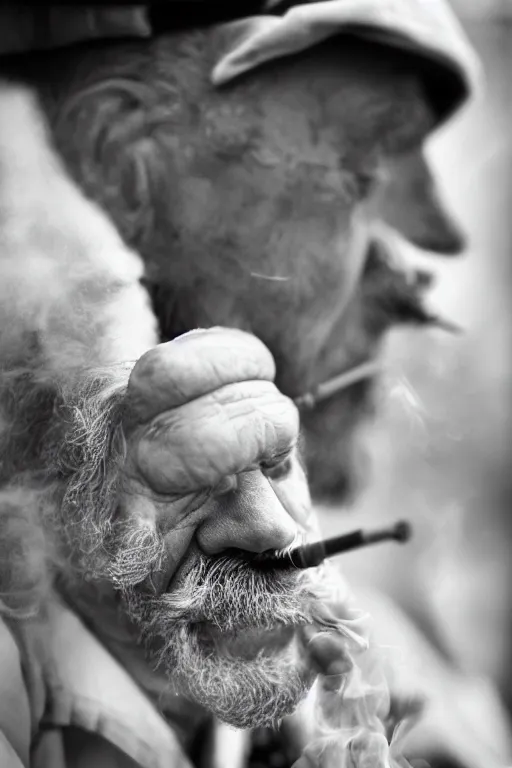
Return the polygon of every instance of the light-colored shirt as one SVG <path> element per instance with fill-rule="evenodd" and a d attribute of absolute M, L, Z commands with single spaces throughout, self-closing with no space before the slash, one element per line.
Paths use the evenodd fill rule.
<path fill-rule="evenodd" d="M 0 622 L 0 767 L 5 768 L 78 768 L 94 766 L 111 768 L 192 768 L 173 730 L 132 677 L 85 626 L 77 615 L 55 598 L 49 606 L 44 622 Z"/>

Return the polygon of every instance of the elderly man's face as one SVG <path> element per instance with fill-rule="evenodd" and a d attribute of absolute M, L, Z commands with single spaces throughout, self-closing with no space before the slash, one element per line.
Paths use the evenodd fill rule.
<path fill-rule="evenodd" d="M 273 63 L 220 92 L 208 89 L 200 101 L 200 115 L 189 101 L 187 117 L 173 129 L 179 152 L 170 166 L 169 205 L 155 224 L 161 238 L 166 233 L 171 253 L 150 239 L 147 251 L 148 277 L 164 332 L 168 338 L 192 327 L 220 324 L 248 329 L 264 341 L 276 359 L 278 388 L 294 398 L 333 376 L 376 355 L 384 332 L 395 322 L 410 320 L 396 313 L 392 295 L 402 276 L 391 270 L 372 270 L 370 262 L 379 246 L 370 246 L 370 225 L 388 181 L 388 167 L 418 152 L 433 119 L 418 80 L 408 69 L 409 60 L 377 46 L 365 46 L 344 38 L 328 42 L 299 56 Z M 361 421 L 372 412 L 372 381 L 366 381 L 351 388 L 303 417 L 307 462 L 314 494 L 343 503 L 358 488 L 363 464 L 358 444 Z"/>
<path fill-rule="evenodd" d="M 384 329 L 390 325 L 389 313 L 375 323 L 382 308 L 372 295 L 376 273 L 366 263 L 370 250 L 366 202 L 383 158 L 419 145 L 432 121 L 418 81 L 407 71 L 407 61 L 377 48 L 369 59 L 366 46 L 336 40 L 304 54 L 268 66 L 218 92 L 208 82 L 214 47 L 201 35 L 143 45 L 91 54 L 92 61 L 66 63 L 68 71 L 75 66 L 78 82 L 66 83 L 54 123 L 57 142 L 82 186 L 108 209 L 126 240 L 141 252 L 147 265 L 147 282 L 165 339 L 199 326 L 223 325 L 247 329 L 264 341 L 276 358 L 278 387 L 293 398 L 374 352 Z M 194 540 L 167 594 L 156 597 L 137 590 L 126 597 L 132 618 L 142 627 L 151 648 L 190 695 L 229 722 L 242 727 L 272 721 L 294 708 L 315 677 L 305 663 L 294 627 L 318 619 L 319 601 L 310 578 L 261 572 L 239 557 L 212 558 L 200 550 L 204 523 L 198 522 Z M 333 401 L 329 431 L 321 436 L 333 448 L 325 485 L 345 493 L 352 474 L 349 448 L 360 416 L 368 410 L 368 386 L 355 397 Z M 325 414 L 308 418 L 306 438 L 319 439 L 314 425 L 325 423 Z M 342 472 L 347 482 L 332 482 Z M 252 548 L 241 540 L 239 549 Z"/>
<path fill-rule="evenodd" d="M 83 187 L 107 208 L 127 241 L 143 255 L 147 268 L 147 284 L 166 340 L 197 326 L 225 325 L 250 330 L 267 344 L 277 363 L 277 386 L 292 398 L 376 353 L 383 333 L 396 321 L 391 300 L 387 317 L 379 310 L 380 324 L 371 321 L 375 303 L 385 304 L 390 280 L 362 270 L 369 256 L 369 221 L 378 216 L 379 189 L 386 187 L 389 168 L 417 153 L 434 120 L 410 57 L 391 49 L 340 37 L 296 56 L 269 63 L 221 90 L 210 85 L 210 73 L 217 58 L 216 30 L 159 39 L 150 44 L 108 49 L 59 63 L 50 76 L 54 83 L 65 69 L 77 75 L 68 82 L 54 121 L 58 144 Z M 344 502 L 357 485 L 361 465 L 356 448 L 361 420 L 371 411 L 372 383 L 364 381 L 303 418 L 310 477 L 315 494 Z"/>

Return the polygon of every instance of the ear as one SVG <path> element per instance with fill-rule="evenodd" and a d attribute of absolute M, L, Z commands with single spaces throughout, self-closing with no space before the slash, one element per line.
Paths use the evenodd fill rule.
<path fill-rule="evenodd" d="M 53 62 L 48 59 L 48 70 L 43 72 L 44 91 L 43 96 L 55 143 L 69 170 L 88 196 L 96 202 L 107 212 L 126 242 L 145 257 L 152 241 L 156 215 L 163 209 L 162 215 L 167 215 L 174 192 L 174 151 L 179 139 L 176 135 L 172 141 L 165 139 L 172 134 L 173 121 L 181 119 L 179 101 L 170 84 L 165 88 L 166 67 L 170 66 L 164 56 L 151 68 L 156 56 L 150 44 L 134 50 L 121 45 L 71 49 Z M 73 73 L 68 77 L 60 76 L 60 71 Z"/>
<path fill-rule="evenodd" d="M 398 231 L 404 238 L 421 249 L 444 255 L 456 255 L 465 249 L 465 236 L 445 206 L 434 178 L 421 150 L 417 149 L 406 154 L 386 159 L 383 169 L 384 179 L 376 193 L 375 205 L 377 218 Z"/>

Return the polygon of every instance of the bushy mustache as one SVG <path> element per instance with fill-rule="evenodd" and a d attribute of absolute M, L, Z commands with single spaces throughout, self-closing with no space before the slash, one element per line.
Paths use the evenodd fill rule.
<path fill-rule="evenodd" d="M 353 639 L 350 628 L 329 608 L 329 601 L 336 598 L 336 587 L 320 569 L 282 571 L 263 567 L 243 556 L 229 555 L 214 558 L 198 555 L 190 569 L 178 578 L 167 593 L 154 596 L 141 584 L 123 589 L 124 612 L 129 614 L 138 634 L 138 639 L 154 669 L 166 675 L 172 688 L 214 713 L 219 718 L 237 728 L 275 725 L 280 719 L 294 710 L 310 689 L 318 673 L 319 666 L 309 655 L 303 636 L 307 626 L 314 626 L 316 631 L 329 630 L 346 641 L 340 654 L 344 659 Z"/>
<path fill-rule="evenodd" d="M 124 591 L 124 599 L 129 609 L 130 616 L 149 634 L 163 634 L 180 624 L 190 625 L 207 623 L 226 633 L 248 628 L 271 629 L 279 625 L 299 625 L 313 622 L 312 605 L 317 599 L 313 583 L 307 574 L 290 571 L 272 571 L 263 569 L 239 556 L 222 556 L 214 558 L 198 555 L 197 560 L 184 576 L 168 592 L 158 596 L 148 595 L 145 590 L 135 587 Z"/>
<path fill-rule="evenodd" d="M 312 624 L 316 599 L 312 581 L 303 573 L 264 570 L 241 556 L 208 557 L 199 554 L 193 566 L 163 595 L 150 595 L 140 584 L 124 590 L 122 598 L 127 611 L 139 634 L 139 639 L 155 668 L 167 674 L 173 687 L 216 714 L 220 719 L 238 728 L 273 725 L 286 714 L 292 712 L 311 686 L 318 673 L 287 655 L 265 655 L 263 650 L 244 658 L 219 650 L 213 637 L 235 637 L 247 630 L 266 631 Z"/>

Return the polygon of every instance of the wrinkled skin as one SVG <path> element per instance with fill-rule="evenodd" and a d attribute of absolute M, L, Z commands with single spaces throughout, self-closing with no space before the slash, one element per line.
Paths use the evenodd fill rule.
<path fill-rule="evenodd" d="M 146 678 L 158 664 L 156 697 L 179 688 L 236 726 L 270 723 L 294 709 L 317 675 L 299 635 L 301 625 L 318 623 L 325 609 L 310 579 L 291 573 L 263 573 L 250 563 L 250 554 L 289 546 L 309 509 L 308 487 L 293 454 L 300 423 L 295 405 L 274 385 L 275 363 L 266 346 L 253 335 L 233 329 L 208 329 L 158 345 L 145 291 L 138 284 L 137 258 L 127 250 L 105 216 L 87 201 L 65 175 L 46 142 L 42 121 L 26 91 L 3 85 L 0 97 L 17 129 L 14 140 L 0 121 L 2 244 L 0 266 L 5 301 L 0 304 L 4 322 L 0 323 L 1 371 L 0 381 L 2 476 L 0 496 L 2 614 L 32 617 L 52 595 L 55 573 L 64 594 L 110 646 L 122 636 L 121 651 L 130 670 L 142 660 Z M 151 665 L 146 665 L 138 640 L 144 641 Z M 269 647 L 265 660 L 254 651 Z"/>
<path fill-rule="evenodd" d="M 371 63 L 364 43 L 330 41 L 300 56 L 265 68 L 218 92 L 206 80 L 216 53 L 216 34 L 176 37 L 171 48 L 165 39 L 127 48 L 125 55 L 113 46 L 98 53 L 66 56 L 45 64 L 54 87 L 46 102 L 58 145 L 79 183 L 110 212 L 122 235 L 145 257 L 147 285 L 165 340 L 197 326 L 220 325 L 250 330 L 268 346 L 276 362 L 276 385 L 291 398 L 378 352 L 383 333 L 393 324 L 411 321 L 389 310 L 368 332 L 361 315 L 372 313 L 372 306 L 361 307 L 365 295 L 360 280 L 369 252 L 369 222 L 376 218 L 382 184 L 396 189 L 396 167 L 412 164 L 433 121 L 418 79 L 410 73 L 408 56 L 372 46 Z M 309 462 L 311 483 L 317 494 L 346 500 L 359 485 L 362 466 L 355 443 L 358 424 L 371 412 L 371 387 L 365 382 L 304 418 L 308 456 L 321 451 L 322 462 Z M 430 211 L 432 200 L 426 195 L 424 210 Z"/>
<path fill-rule="evenodd" d="M 292 450 L 298 438 L 298 416 L 290 400 L 334 374 L 378 353 L 384 331 L 397 322 L 423 322 L 417 291 L 379 257 L 378 245 L 371 245 L 368 225 L 375 215 L 371 203 L 382 167 L 418 150 L 433 122 L 418 79 L 410 73 L 408 56 L 373 50 L 371 63 L 364 44 L 347 43 L 342 52 L 333 41 L 295 59 L 275 64 L 218 93 L 212 90 L 207 79 L 216 50 L 215 34 L 206 40 L 200 33 L 168 47 L 165 40 L 117 48 L 52 56 L 28 76 L 40 84 L 57 145 L 82 188 L 108 212 L 126 241 L 143 256 L 146 266 L 145 283 L 159 321 L 162 339 L 173 339 L 195 327 L 223 326 L 248 331 L 264 344 L 246 358 L 247 338 L 236 355 L 236 341 L 229 349 L 228 379 L 213 363 L 213 379 L 193 393 L 176 382 L 175 354 L 181 343 L 196 348 L 200 337 L 189 337 L 153 349 L 134 366 L 123 411 L 126 445 L 119 499 L 121 526 L 128 520 L 156 527 L 158 537 L 147 544 L 157 566 L 142 586 L 161 593 L 174 578 L 177 584 L 200 554 L 211 558 L 234 548 L 248 554 L 290 545 L 308 502 L 304 482 L 299 502 L 284 491 L 289 474 L 270 485 L 264 474 Z M 371 385 L 364 384 L 303 418 L 312 485 L 317 494 L 346 500 L 355 480 L 354 438 L 361 419 L 371 411 Z M 130 560 L 117 552 L 111 578 L 126 582 Z M 238 475 L 237 484 L 212 494 L 224 476 Z M 209 355 L 207 343 L 200 359 Z"/>
<path fill-rule="evenodd" d="M 307 486 L 290 471 L 269 480 L 282 463 L 291 461 L 298 434 L 298 414 L 292 403 L 272 383 L 275 371 L 271 355 L 259 340 L 240 331 L 219 329 L 192 332 L 155 348 L 138 360 L 130 377 L 126 403 L 130 425 L 125 430 L 128 441 L 119 506 L 124 520 L 142 521 L 154 518 L 162 551 L 149 574 L 149 583 L 139 581 L 152 559 L 132 554 L 138 539 L 135 525 L 129 534 L 130 542 L 116 568 L 129 617 L 143 630 L 149 652 L 170 677 L 173 686 L 238 728 L 271 723 L 294 710 L 317 676 L 297 638 L 300 627 L 322 611 L 309 581 L 293 573 L 261 575 L 237 555 L 289 547 L 309 510 Z M 126 581 L 129 572 L 137 574 L 134 591 Z"/>
<path fill-rule="evenodd" d="M 129 414 L 134 426 L 129 432 L 131 444 L 125 466 L 125 506 L 160 500 L 163 531 L 168 541 L 168 556 L 173 568 L 183 560 L 193 536 L 204 555 L 216 555 L 232 548 L 253 552 L 285 548 L 293 541 L 296 532 L 293 517 L 301 519 L 302 508 L 285 511 L 259 471 L 260 465 L 271 467 L 278 457 L 284 461 L 292 452 L 298 437 L 298 414 L 290 401 L 278 392 L 273 382 L 274 363 L 267 349 L 255 338 L 234 330 L 212 329 L 208 332 L 195 332 L 151 350 L 138 361 L 131 375 L 128 390 Z M 261 502 L 239 509 L 242 494 L 222 494 L 222 502 L 205 503 L 208 491 L 217 489 L 228 477 L 240 475 L 239 485 Z M 134 508 L 128 514 L 140 517 L 140 512 Z M 248 515 L 255 519 L 250 525 Z M 165 574 L 168 581 L 173 572 Z"/>

